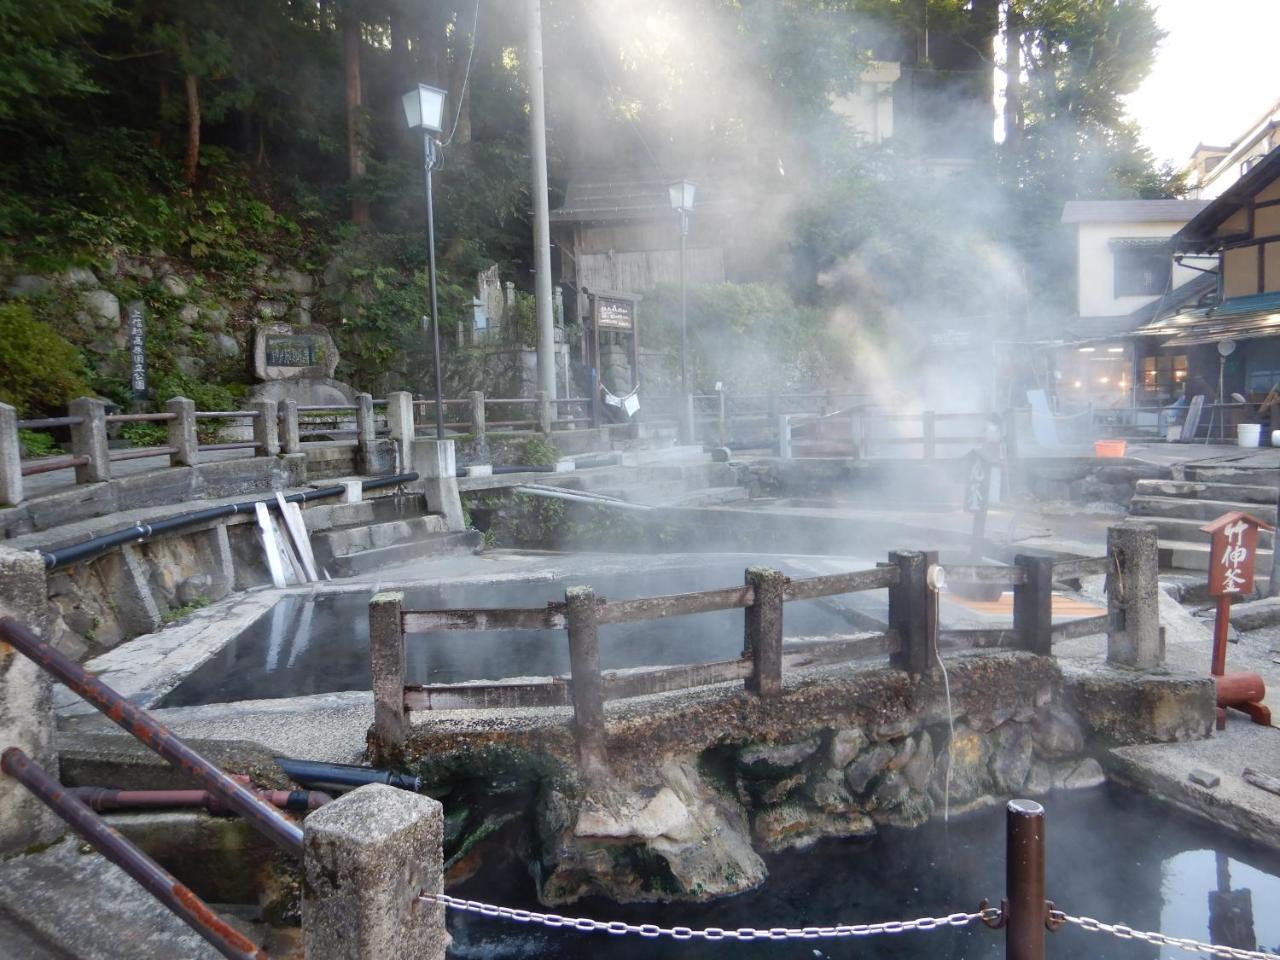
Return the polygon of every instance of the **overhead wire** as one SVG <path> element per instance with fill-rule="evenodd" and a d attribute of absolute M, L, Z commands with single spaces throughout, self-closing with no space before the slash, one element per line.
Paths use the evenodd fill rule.
<path fill-rule="evenodd" d="M 461 90 L 459 94 L 457 108 L 454 121 L 448 137 L 441 146 L 446 147 L 452 144 L 455 135 L 458 127 L 469 83 L 469 78 L 476 47 L 480 0 L 476 0 L 470 44 Z"/>

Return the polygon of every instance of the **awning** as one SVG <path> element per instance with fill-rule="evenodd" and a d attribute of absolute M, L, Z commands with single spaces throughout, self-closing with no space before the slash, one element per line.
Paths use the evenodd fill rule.
<path fill-rule="evenodd" d="M 1212 343 L 1226 339 L 1241 340 L 1280 336 L 1280 293 L 1268 293 L 1245 297 L 1232 298 L 1212 307 L 1189 310 L 1153 321 L 1135 330 L 1135 335 L 1165 338 L 1161 347 L 1177 347 Z"/>

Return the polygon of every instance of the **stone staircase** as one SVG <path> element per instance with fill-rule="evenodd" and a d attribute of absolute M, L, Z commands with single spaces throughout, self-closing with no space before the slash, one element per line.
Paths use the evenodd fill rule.
<path fill-rule="evenodd" d="M 556 485 L 571 490 L 600 494 L 647 505 L 688 507 L 717 505 L 746 500 L 749 492 L 738 484 L 738 474 L 730 463 L 710 462 L 701 454 L 697 459 L 600 468 L 568 474 L 555 480 Z"/>
<path fill-rule="evenodd" d="M 1135 494 L 1130 503 L 1130 516 L 1154 524 L 1158 530 L 1161 567 L 1205 572 L 1209 565 L 1209 536 L 1198 528 L 1228 512 L 1243 511 L 1270 524 L 1276 524 L 1280 478 L 1276 471 L 1207 464 L 1187 464 L 1184 469 L 1184 479 L 1170 480 L 1145 479 L 1137 481 Z M 1261 532 L 1255 572 L 1259 576 L 1267 576 L 1271 569 L 1274 540 L 1273 533 Z"/>
<path fill-rule="evenodd" d="M 369 572 L 385 566 L 461 550 L 472 551 L 481 543 L 481 535 L 475 531 L 449 532 L 443 515 L 423 512 L 420 498 L 403 497 L 378 499 L 328 507 L 327 529 L 312 534 L 311 539 L 318 567 L 334 577 L 346 577 Z"/>

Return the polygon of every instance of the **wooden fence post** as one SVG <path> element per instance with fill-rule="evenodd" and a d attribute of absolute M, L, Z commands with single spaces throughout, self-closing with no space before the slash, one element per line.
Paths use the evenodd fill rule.
<path fill-rule="evenodd" d="M 746 689 L 765 699 L 779 697 L 782 691 L 783 598 L 787 577 L 780 571 L 763 567 L 753 567 L 746 570 L 745 583 L 753 588 L 754 598 L 752 605 L 745 608 L 745 636 L 744 653 L 753 659 L 753 672 L 745 681 Z"/>
<path fill-rule="evenodd" d="M 1052 608 L 1053 559 L 1048 557 L 1025 555 L 1018 554 L 1014 560 L 1015 566 L 1023 570 L 1026 582 L 1014 586 L 1013 623 L 1020 649 L 1040 655 L 1049 656 L 1052 652 Z"/>
<path fill-rule="evenodd" d="M 1163 644 L 1160 634 L 1158 599 L 1158 534 L 1153 524 L 1126 522 L 1108 528 L 1107 551 L 1113 565 L 1107 580 L 1108 610 L 1107 662 L 1149 671 L 1158 667 L 1164 662 Z"/>
<path fill-rule="evenodd" d="M 932 461 L 936 456 L 936 414 L 932 410 L 921 413 L 922 428 L 923 459 Z"/>
<path fill-rule="evenodd" d="M 889 626 L 899 635 L 900 650 L 891 656 L 891 667 L 915 674 L 930 674 L 936 666 L 938 627 L 935 591 L 929 588 L 927 581 L 928 568 L 937 562 L 937 552 L 895 551 L 889 554 L 890 564 L 899 568 L 900 576 L 898 584 L 889 589 Z"/>
<path fill-rule="evenodd" d="M 195 407 L 194 401 L 183 397 L 176 397 L 169 400 L 166 405 L 166 410 L 175 416 L 167 422 L 168 446 L 174 448 L 174 452 L 170 454 L 170 466 L 195 466 L 198 459 L 198 443 L 196 430 Z"/>
<path fill-rule="evenodd" d="M 16 409 L 11 405 L 0 403 L 0 504 L 13 506 L 21 503 L 24 497 L 21 458 L 21 448 L 17 424 L 18 420 Z"/>
<path fill-rule="evenodd" d="M 577 586 L 566 589 L 565 596 L 575 728 L 580 772 L 587 780 L 608 775 L 603 687 L 600 665 L 598 627 L 598 605 L 595 593 L 590 587 Z"/>
<path fill-rule="evenodd" d="M 374 717 L 374 755 L 376 764 L 396 763 L 403 754 L 406 730 L 406 714 L 404 705 L 405 657 L 402 614 L 404 596 L 402 592 L 384 592 L 376 595 L 369 601 L 369 629 Z"/>

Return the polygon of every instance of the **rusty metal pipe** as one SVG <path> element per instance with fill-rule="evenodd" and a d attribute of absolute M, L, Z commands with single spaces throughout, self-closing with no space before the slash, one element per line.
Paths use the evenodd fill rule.
<path fill-rule="evenodd" d="M 0 769 L 20 782 L 108 860 L 118 866 L 224 956 L 233 960 L 266 960 L 266 952 L 229 925 L 192 892 L 129 841 L 107 825 L 73 793 L 66 790 L 18 748 L 10 747 L 0 755 Z"/>
<path fill-rule="evenodd" d="M 36 663 L 153 751 L 199 781 L 204 788 L 266 836 L 299 859 L 303 850 L 303 837 L 301 828 L 185 744 L 146 712 L 132 703 L 56 649 L 39 639 L 29 628 L 10 617 L 2 617 L 0 621 L 0 639 Z"/>
<path fill-rule="evenodd" d="M 1044 808 L 1035 801 L 1016 799 L 1007 803 L 1006 900 L 1005 910 L 1006 960 L 1045 960 L 1047 908 L 1045 894 L 1045 825 Z"/>

